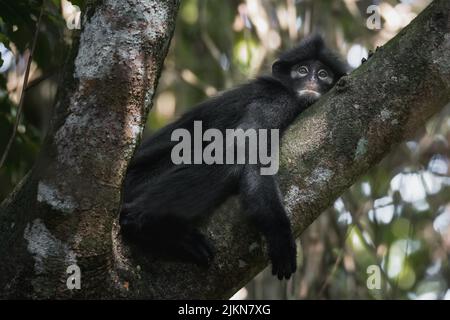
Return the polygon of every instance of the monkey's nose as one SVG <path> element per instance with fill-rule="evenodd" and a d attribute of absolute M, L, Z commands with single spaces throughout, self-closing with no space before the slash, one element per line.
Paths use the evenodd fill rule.
<path fill-rule="evenodd" d="M 305 86 L 305 89 L 308 90 L 314 91 L 318 92 L 318 86 L 317 82 L 309 81 L 308 81 Z"/>

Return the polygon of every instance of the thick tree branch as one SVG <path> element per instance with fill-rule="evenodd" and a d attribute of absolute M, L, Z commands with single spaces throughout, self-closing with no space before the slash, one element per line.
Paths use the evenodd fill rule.
<path fill-rule="evenodd" d="M 124 172 L 142 131 L 174 29 L 179 0 L 124 0 L 92 1 L 83 18 L 81 35 L 76 41 L 56 103 L 52 126 L 35 167 L 15 193 L 8 198 L 0 208 L 0 297 L 68 297 L 72 295 L 83 297 L 108 297 L 120 294 L 112 280 L 114 276 L 111 231 L 120 203 L 120 190 Z M 66 268 L 74 262 L 81 268 L 84 290 L 70 292 L 66 286 Z"/>
<path fill-rule="evenodd" d="M 433 2 L 423 13 L 372 57 L 368 62 L 340 81 L 334 89 L 308 110 L 290 127 L 283 140 L 281 159 L 280 178 L 286 205 L 289 210 L 294 231 L 298 235 L 326 208 L 364 173 L 379 162 L 393 147 L 419 128 L 429 117 L 437 112 L 450 101 L 450 1 L 439 0 Z M 218 252 L 215 263 L 209 270 L 203 270 L 191 265 L 137 260 L 135 255 L 128 259 L 123 250 L 119 251 L 125 256 L 117 256 L 129 273 L 130 291 L 139 296 L 158 298 L 228 298 L 267 265 L 267 259 L 264 255 L 264 243 L 244 219 L 244 215 L 240 211 L 237 199 L 231 199 L 217 211 L 205 231 L 213 240 Z"/>
<path fill-rule="evenodd" d="M 137 142 L 156 83 L 173 27 L 177 4 L 173 1 L 107 1 L 92 8 L 87 14 L 72 72 L 67 73 L 66 85 L 59 96 L 53 126 L 36 167 L 17 189 L 0 207 L 0 297 L 71 297 L 198 298 L 228 298 L 267 265 L 264 242 L 244 219 L 236 199 L 231 199 L 220 208 L 206 228 L 218 251 L 214 264 L 208 271 L 189 264 L 162 262 L 144 258 L 138 252 L 122 243 L 117 226 L 120 186 L 127 163 Z M 395 145 L 407 137 L 450 100 L 450 1 L 436 0 L 402 32 L 373 56 L 371 60 L 340 82 L 337 87 L 307 111 L 291 126 L 284 138 L 280 178 L 295 234 L 299 235 L 310 223 L 362 174 L 377 163 Z M 66 266 L 76 262 L 82 270 L 82 290 L 73 292 L 66 289 Z"/>

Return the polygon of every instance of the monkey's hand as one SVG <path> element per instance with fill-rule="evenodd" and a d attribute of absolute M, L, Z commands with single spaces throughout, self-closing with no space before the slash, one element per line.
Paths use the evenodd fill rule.
<path fill-rule="evenodd" d="M 243 207 L 253 220 L 256 226 L 264 237 L 268 245 L 268 254 L 272 264 L 272 273 L 277 276 L 280 280 L 284 278 L 289 279 L 292 274 L 296 271 L 296 247 L 289 220 L 282 201 L 277 181 L 273 175 L 261 175 L 257 166 L 248 166 L 243 171 L 241 179 L 240 194 Z"/>
<path fill-rule="evenodd" d="M 289 279 L 293 273 L 295 273 L 297 265 L 296 262 L 296 244 L 290 229 L 285 230 L 276 234 L 275 233 L 267 237 L 269 253 L 269 257 L 272 263 L 272 274 L 277 276 L 279 280 L 285 279 Z"/>

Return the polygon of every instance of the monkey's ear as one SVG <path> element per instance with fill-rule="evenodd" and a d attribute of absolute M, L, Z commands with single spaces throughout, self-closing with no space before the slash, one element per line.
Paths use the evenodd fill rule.
<path fill-rule="evenodd" d="M 287 65 L 286 61 L 280 60 L 276 60 L 272 65 L 272 75 L 277 78 L 280 79 L 287 74 L 288 63 Z"/>

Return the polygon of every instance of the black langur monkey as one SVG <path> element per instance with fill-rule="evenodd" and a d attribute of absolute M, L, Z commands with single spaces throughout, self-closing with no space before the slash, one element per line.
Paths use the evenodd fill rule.
<path fill-rule="evenodd" d="M 171 140 L 171 133 L 178 128 L 184 128 L 192 134 L 195 121 L 202 121 L 203 129 L 215 128 L 223 132 L 227 129 L 239 128 L 248 129 L 278 129 L 281 135 L 297 116 L 331 88 L 347 71 L 347 66 L 325 46 L 322 38 L 316 35 L 305 39 L 297 46 L 281 54 L 272 67 L 272 75 L 260 77 L 241 86 L 225 92 L 200 104 L 176 121 L 163 128 L 141 144 L 130 164 L 124 182 L 122 210 L 120 216 L 121 233 L 147 250 L 207 266 L 213 258 L 214 248 L 208 239 L 196 229 L 196 224 L 212 214 L 215 208 L 233 194 L 239 194 L 243 208 L 268 243 L 268 254 L 272 264 L 272 273 L 280 279 L 289 278 L 296 270 L 296 246 L 275 175 L 260 175 L 261 163 L 251 164 L 174 164 L 171 159 L 171 150 L 178 143 Z"/>

